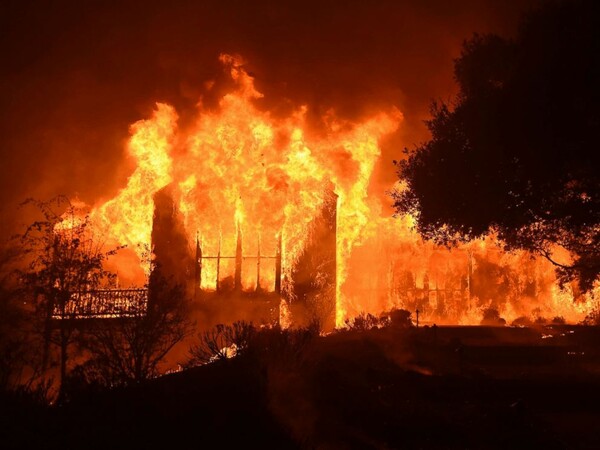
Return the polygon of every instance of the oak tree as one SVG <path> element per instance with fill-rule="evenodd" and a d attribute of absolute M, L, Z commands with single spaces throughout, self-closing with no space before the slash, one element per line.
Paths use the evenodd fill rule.
<path fill-rule="evenodd" d="M 597 85 L 600 78 L 600 16 L 593 1 L 579 0 L 567 2 L 553 2 L 524 16 L 518 34 L 512 39 L 491 35 L 476 35 L 464 43 L 460 57 L 455 62 L 455 79 L 460 90 L 452 103 L 437 102 L 432 105 L 432 117 L 427 123 L 432 138 L 408 152 L 405 159 L 396 163 L 402 187 L 392 193 L 397 214 L 410 213 L 415 216 L 417 230 L 425 237 L 443 244 L 453 244 L 495 233 L 508 249 L 527 249 L 545 257 L 555 265 L 561 282 L 578 280 L 582 290 L 590 290 L 600 274 L 600 194 L 598 136 L 600 125 L 600 91 Z M 560 247 L 568 251 L 559 256 Z"/>

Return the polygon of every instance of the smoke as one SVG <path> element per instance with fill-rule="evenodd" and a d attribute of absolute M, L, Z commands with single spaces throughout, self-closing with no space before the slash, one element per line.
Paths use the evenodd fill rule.
<path fill-rule="evenodd" d="M 217 56 L 222 53 L 240 54 L 248 61 L 246 69 L 256 80 L 256 88 L 265 95 L 254 102 L 259 108 L 284 117 L 304 104 L 314 133 L 323 133 L 322 119 L 332 109 L 340 119 L 355 120 L 392 105 L 404 112 L 405 120 L 401 129 L 382 143 L 382 155 L 371 186 L 372 194 L 381 196 L 387 205 L 383 192 L 396 179 L 391 161 L 400 157 L 400 150 L 428 137 L 423 124 L 431 98 L 448 98 L 453 91 L 452 59 L 458 55 L 461 42 L 475 31 L 511 32 L 521 11 L 527 7 L 523 2 L 507 2 L 464 0 L 450 3 L 441 1 L 421 2 L 345 2 L 308 1 L 300 2 L 170 2 L 167 8 L 161 1 L 133 2 L 2 2 L 0 13 L 0 51 L 4 58 L 0 70 L 0 202 L 1 232 L 6 232 L 17 218 L 15 204 L 27 197 L 48 198 L 56 194 L 77 195 L 89 205 L 111 198 L 124 185 L 133 168 L 124 151 L 130 123 L 150 115 L 156 101 L 172 103 L 180 114 L 180 127 L 193 118 L 199 101 L 208 109 L 218 107 L 217 101 L 230 87 L 231 79 L 222 71 Z"/>

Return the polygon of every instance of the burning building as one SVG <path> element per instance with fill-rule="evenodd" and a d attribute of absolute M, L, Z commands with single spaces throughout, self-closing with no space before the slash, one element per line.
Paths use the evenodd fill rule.
<path fill-rule="evenodd" d="M 363 312 L 377 314 L 394 308 L 419 309 L 425 319 L 439 322 L 478 323 L 484 309 L 494 308 L 509 320 L 525 315 L 560 315 L 571 321 L 581 320 L 592 307 L 591 299 L 557 286 L 552 266 L 523 252 L 500 252 L 493 238 L 449 250 L 421 240 L 412 227 L 411 216 L 392 218 L 383 213 L 385 196 L 372 193 L 372 175 L 380 153 L 380 140 L 396 130 L 403 118 L 398 109 L 376 113 L 357 122 L 339 120 L 331 110 L 322 118 L 323 128 L 310 127 L 304 107 L 283 118 L 256 106 L 261 97 L 239 56 L 221 55 L 220 60 L 235 88 L 220 96 L 217 107 L 200 104 L 196 120 L 180 121 L 173 106 L 158 103 L 152 117 L 133 123 L 127 149 L 135 167 L 124 186 L 114 197 L 92 208 L 90 218 L 109 245 L 127 245 L 111 263 L 123 284 L 138 285 L 148 278 L 153 265 L 179 284 L 223 322 L 242 318 L 267 322 L 281 319 L 283 324 L 305 324 L 316 318 L 328 330 Z M 215 85 L 209 82 L 205 87 L 209 92 Z"/>

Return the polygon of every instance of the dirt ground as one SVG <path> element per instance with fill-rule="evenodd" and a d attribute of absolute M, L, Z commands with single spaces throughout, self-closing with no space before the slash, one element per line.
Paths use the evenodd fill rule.
<path fill-rule="evenodd" d="M 517 448 L 600 449 L 600 434 L 596 428 L 600 420 L 600 328 L 565 325 L 539 328 L 483 327 L 452 327 L 392 328 L 338 332 L 311 340 L 300 348 L 279 346 L 267 339 L 265 346 L 275 356 L 261 357 L 250 354 L 164 376 L 139 386 L 84 394 L 70 404 L 59 408 L 38 408 L 13 399 L 3 405 L 2 448 L 229 448 L 372 449 L 512 449 Z"/>

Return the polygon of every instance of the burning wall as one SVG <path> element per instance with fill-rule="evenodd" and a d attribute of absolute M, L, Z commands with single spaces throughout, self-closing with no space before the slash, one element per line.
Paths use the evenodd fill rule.
<path fill-rule="evenodd" d="M 308 226 L 305 245 L 294 266 L 289 270 L 282 270 L 282 233 L 276 235 L 275 254 L 265 253 L 263 240 L 258 229 L 251 234 L 242 235 L 240 226 L 236 232 L 235 255 L 221 251 L 223 236 L 218 234 L 219 243 L 215 254 L 207 253 L 208 243 L 196 236 L 195 249 L 190 243 L 183 227 L 182 215 L 172 197 L 172 186 L 167 186 L 154 195 L 155 210 L 153 219 L 152 238 L 155 270 L 169 282 L 187 287 L 188 298 L 194 298 L 196 309 L 202 309 L 207 317 L 217 316 L 223 322 L 242 320 L 270 324 L 280 319 L 280 301 L 286 302 L 284 308 L 291 310 L 294 325 L 303 326 L 316 319 L 324 329 L 331 330 L 335 327 L 336 249 L 336 226 L 337 196 L 330 187 L 322 193 L 324 197 L 323 208 Z"/>

